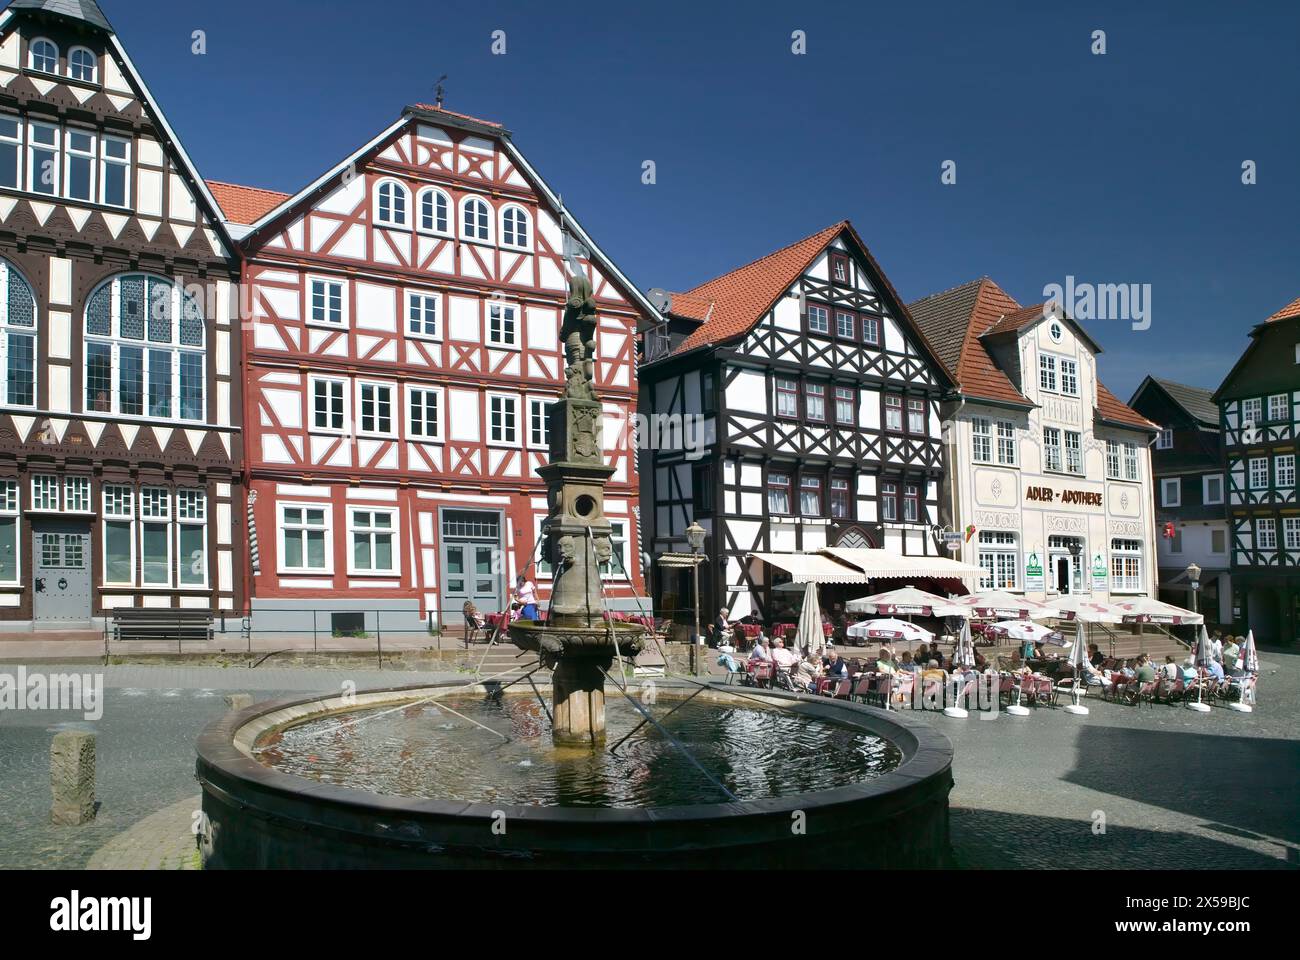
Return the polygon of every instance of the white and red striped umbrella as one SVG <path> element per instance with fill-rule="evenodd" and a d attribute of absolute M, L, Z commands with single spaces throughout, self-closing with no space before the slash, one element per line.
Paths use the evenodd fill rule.
<path fill-rule="evenodd" d="M 1201 614 L 1147 597 L 1138 597 L 1128 600 L 1117 601 L 1114 605 L 1124 612 L 1123 623 L 1150 623 L 1172 625 L 1204 625 L 1204 618 Z"/>
<path fill-rule="evenodd" d="M 952 606 L 967 618 L 1004 620 L 1019 619 L 1041 619 L 1058 618 L 1060 614 L 1055 607 L 1029 600 L 1023 597 L 1003 591 L 986 591 L 955 598 L 951 602 Z"/>
<path fill-rule="evenodd" d="M 948 598 L 926 592 L 912 586 L 908 586 L 878 594 L 851 600 L 845 605 L 850 612 L 862 612 L 884 616 L 904 616 L 913 615 L 927 617 L 938 617 L 950 615 L 952 603 Z"/>

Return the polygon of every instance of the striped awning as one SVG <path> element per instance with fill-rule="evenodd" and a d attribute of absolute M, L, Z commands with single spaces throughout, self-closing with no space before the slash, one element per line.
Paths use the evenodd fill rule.
<path fill-rule="evenodd" d="M 819 553 L 774 553 L 756 552 L 749 555 L 790 574 L 795 583 L 859 583 L 866 582 L 867 576 L 850 566 Z"/>
<path fill-rule="evenodd" d="M 907 578 L 962 579 L 986 574 L 982 567 L 936 556 L 903 556 L 883 549 L 834 547 L 823 549 L 820 553 L 859 571 L 868 579 Z"/>

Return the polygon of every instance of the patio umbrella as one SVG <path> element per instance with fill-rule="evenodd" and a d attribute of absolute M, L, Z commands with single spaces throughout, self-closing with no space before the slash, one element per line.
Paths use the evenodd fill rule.
<path fill-rule="evenodd" d="M 1123 611 L 1123 623 L 1150 623 L 1170 625 L 1204 625 L 1204 618 L 1201 614 L 1147 597 L 1139 597 L 1113 604 Z"/>
<path fill-rule="evenodd" d="M 878 640 L 884 640 L 918 642 L 931 642 L 935 635 L 911 622 L 888 618 L 859 622 L 849 626 L 847 632 L 849 636 Z"/>
<path fill-rule="evenodd" d="M 1069 595 L 1056 598 L 1051 604 L 1063 615 L 1059 619 L 1092 623 L 1121 624 L 1126 612 L 1116 605 L 1090 599 L 1080 595 Z"/>
<path fill-rule="evenodd" d="M 1195 659 L 1199 675 L 1206 665 L 1211 661 L 1213 657 L 1210 638 L 1202 621 L 1198 637 Z M 1209 712 L 1211 709 L 1210 705 L 1202 702 L 1203 678 L 1198 676 L 1197 691 L 1197 698 L 1195 702 L 1187 701 L 1187 708 L 1197 712 Z"/>
<path fill-rule="evenodd" d="M 1038 603 L 1004 591 L 982 591 L 975 594 L 955 598 L 949 602 L 953 607 L 965 611 L 965 616 L 980 619 L 1042 619 L 1057 618 L 1060 612 L 1053 606 Z"/>
<path fill-rule="evenodd" d="M 963 667 L 973 667 L 975 663 L 975 655 L 970 630 L 969 620 L 963 620 L 952 658 L 954 668 Z M 968 711 L 957 702 L 944 708 L 943 713 L 947 717 L 963 719 L 968 716 Z"/>
<path fill-rule="evenodd" d="M 804 600 L 797 627 L 796 642 L 798 646 L 811 652 L 824 645 L 825 639 L 821 619 L 816 583 L 811 581 L 806 584 Z"/>
<path fill-rule="evenodd" d="M 1008 620 L 994 624 L 990 629 L 1009 638 L 1022 641 L 1043 642 L 1062 647 L 1067 645 L 1062 633 L 1030 620 Z"/>
<path fill-rule="evenodd" d="M 1229 708 L 1237 712 L 1249 713 L 1253 711 L 1253 707 L 1244 701 L 1248 683 L 1259 672 L 1259 662 L 1252 629 L 1248 631 L 1247 637 L 1242 644 L 1236 664 L 1237 669 L 1244 671 L 1245 675 L 1240 680 L 1241 693 L 1238 700 L 1228 704 Z"/>
<path fill-rule="evenodd" d="M 1085 666 L 1087 659 L 1086 641 L 1083 622 L 1077 622 L 1076 635 L 1070 654 L 1070 663 L 1073 670 L 1072 703 L 1065 707 L 1065 712 L 1076 715 L 1085 715 L 1089 713 L 1089 709 L 1079 703 L 1081 686 L 1084 682 Z"/>
<path fill-rule="evenodd" d="M 846 605 L 847 610 L 885 616 L 914 615 L 928 617 L 932 616 L 941 617 L 955 613 L 952 602 L 948 598 L 926 592 L 912 586 L 908 586 L 882 593 L 851 600 Z"/>

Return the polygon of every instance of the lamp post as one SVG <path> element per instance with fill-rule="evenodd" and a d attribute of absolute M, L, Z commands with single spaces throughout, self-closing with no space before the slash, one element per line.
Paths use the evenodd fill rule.
<path fill-rule="evenodd" d="M 703 649 L 704 641 L 700 626 L 700 600 L 698 576 L 699 564 L 706 559 L 701 554 L 706 532 L 694 519 L 691 525 L 684 531 L 694 559 L 692 566 L 694 593 L 694 626 L 695 634 L 694 655 L 696 676 L 703 674 Z"/>
<path fill-rule="evenodd" d="M 1198 592 L 1200 584 L 1201 568 L 1193 562 L 1186 569 L 1186 573 L 1188 577 L 1191 589 L 1192 599 L 1192 609 L 1194 613 L 1199 613 L 1198 596 Z"/>

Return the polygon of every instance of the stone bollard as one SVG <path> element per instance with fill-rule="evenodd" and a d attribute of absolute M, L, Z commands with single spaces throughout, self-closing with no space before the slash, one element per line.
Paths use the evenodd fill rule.
<path fill-rule="evenodd" d="M 225 701 L 230 710 L 236 712 L 244 709 L 252 705 L 253 701 L 252 695 L 245 693 L 237 693 L 224 696 Z"/>
<path fill-rule="evenodd" d="M 95 815 L 95 765 L 96 735 L 82 731 L 66 731 L 55 734 L 51 749 L 52 822 L 59 825 L 79 825 L 91 821 Z"/>

